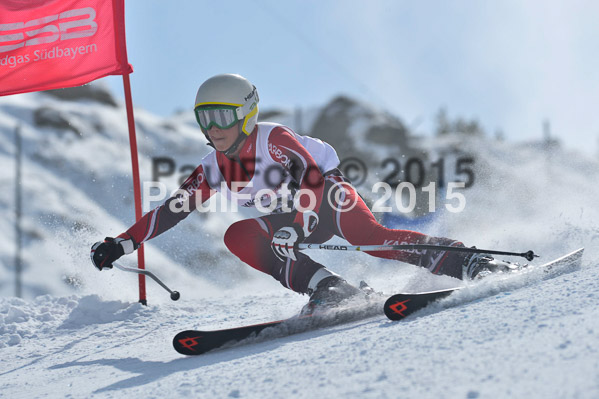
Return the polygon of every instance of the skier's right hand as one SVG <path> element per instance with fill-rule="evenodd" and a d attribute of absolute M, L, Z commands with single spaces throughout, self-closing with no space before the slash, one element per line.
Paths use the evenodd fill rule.
<path fill-rule="evenodd" d="M 93 245 L 91 249 L 91 258 L 93 265 L 101 271 L 105 268 L 111 269 L 113 266 L 113 262 L 117 260 L 126 253 L 132 252 L 133 247 L 132 240 L 126 240 L 119 238 L 106 237 L 104 242 L 98 242 Z M 131 251 L 124 251 L 127 247 L 131 247 Z"/>
<path fill-rule="evenodd" d="M 281 229 L 274 233 L 271 243 L 271 247 L 275 254 L 280 260 L 285 261 L 289 258 L 295 261 L 297 260 L 296 252 L 297 244 L 302 242 L 304 238 L 302 230 L 298 225 L 282 227 Z"/>

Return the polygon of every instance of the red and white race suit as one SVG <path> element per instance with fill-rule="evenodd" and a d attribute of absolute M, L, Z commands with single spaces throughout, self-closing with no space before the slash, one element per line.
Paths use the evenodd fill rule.
<path fill-rule="evenodd" d="M 319 215 L 317 228 L 303 241 L 309 243 L 323 243 L 335 235 L 343 238 L 353 245 L 404 244 L 431 244 L 463 246 L 460 242 L 445 238 L 433 237 L 412 231 L 386 228 L 378 223 L 355 189 L 336 168 L 340 162 L 336 153 L 330 145 L 315 138 L 298 135 L 286 126 L 272 123 L 258 123 L 254 131 L 245 141 L 237 159 L 230 159 L 217 150 L 208 154 L 175 194 L 163 204 L 148 213 L 119 237 L 133 240 L 135 248 L 176 225 L 217 191 L 240 206 L 273 210 L 263 216 L 239 221 L 231 225 L 225 233 L 224 242 L 228 249 L 246 263 L 260 271 L 270 274 L 287 288 L 306 294 L 310 278 L 323 266 L 302 253 L 297 253 L 297 260 L 280 260 L 273 252 L 270 245 L 274 233 L 282 227 L 295 225 L 300 229 L 304 229 L 304 211 L 311 210 Z M 369 253 L 380 258 L 394 259 L 428 268 L 431 272 L 461 278 L 464 255 L 455 252 L 433 251 L 379 251 Z"/>

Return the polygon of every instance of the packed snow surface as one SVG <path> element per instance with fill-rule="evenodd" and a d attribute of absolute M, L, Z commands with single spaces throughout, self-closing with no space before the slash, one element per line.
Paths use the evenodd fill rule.
<path fill-rule="evenodd" d="M 474 186 L 464 192 L 467 205 L 459 215 L 441 211 L 448 200 L 440 196 L 433 224 L 416 228 L 426 233 L 454 237 L 469 246 L 521 251 L 533 249 L 546 261 L 585 246 L 582 269 L 546 281 L 503 286 L 483 285 L 467 288 L 400 322 L 390 322 L 382 315 L 347 324 L 193 357 L 181 356 L 171 348 L 172 336 L 184 329 L 217 329 L 282 319 L 298 313 L 307 298 L 287 291 L 270 277 L 248 267 L 226 251 L 221 237 L 229 224 L 244 215 L 192 215 L 171 231 L 146 245 L 146 266 L 182 295 L 178 302 L 171 302 L 167 293 L 148 278 L 149 307 L 137 303 L 137 275 L 116 270 L 98 272 L 89 261 L 89 249 L 94 242 L 123 232 L 133 220 L 125 110 L 91 102 L 62 102 L 39 93 L 0 99 L 0 164 L 1 168 L 0 225 L 4 235 L 0 243 L 0 387 L 1 398 L 180 398 L 486 398 L 509 397 L 554 398 L 599 398 L 599 207 L 599 162 L 562 148 L 531 143 L 508 143 L 482 137 L 421 138 L 421 145 L 429 151 L 427 163 L 445 157 L 447 170 L 455 170 L 454 158 L 465 155 L 475 157 Z M 191 112 L 162 119 L 136 109 L 142 181 L 150 180 L 153 157 L 172 156 L 177 166 L 196 165 L 208 149 Z M 448 288 L 460 283 L 415 267 L 362 255 L 314 252 L 309 255 L 356 284 L 363 279 L 377 290 L 390 293 Z M 23 299 L 13 297 L 14 247 L 14 128 L 20 123 L 24 142 Z M 64 119 L 72 130 L 37 126 L 35 119 L 41 106 Z M 369 151 L 373 160 L 394 156 L 401 159 L 398 149 L 373 146 Z M 181 172 L 165 180 L 170 191 L 176 188 Z M 361 119 L 350 131 L 365 130 L 369 122 Z M 135 256 L 123 258 L 123 265 L 135 265 Z M 369 187 L 361 187 L 361 194 L 372 195 Z"/>
<path fill-rule="evenodd" d="M 212 329 L 266 321 L 291 315 L 303 302 L 290 293 L 255 294 L 145 306 L 135 303 L 104 300 L 95 295 L 62 297 L 42 296 L 30 302 L 8 297 L 0 300 L 0 323 L 2 362 L 0 373 L 0 396 L 8 398 L 58 397 L 115 397 L 282 398 L 346 397 L 481 398 L 487 397 L 592 398 L 599 396 L 599 311 L 597 305 L 599 270 L 596 264 L 586 264 L 581 270 L 549 280 L 519 287 L 486 298 L 483 294 L 493 287 L 469 288 L 401 322 L 391 322 L 381 315 L 360 321 L 265 342 L 212 352 L 198 357 L 184 357 L 173 351 L 170 341 L 180 329 L 195 328 Z"/>

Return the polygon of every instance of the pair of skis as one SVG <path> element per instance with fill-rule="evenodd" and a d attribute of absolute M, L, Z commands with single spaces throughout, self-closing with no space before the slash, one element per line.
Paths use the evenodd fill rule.
<path fill-rule="evenodd" d="M 385 315 L 391 320 L 400 320 L 426 307 L 431 303 L 446 297 L 464 287 L 417 293 L 402 293 L 390 296 L 383 302 L 374 298 L 369 302 L 345 308 L 336 309 L 314 315 L 299 315 L 288 319 L 252 325 L 212 331 L 190 330 L 180 332 L 173 338 L 173 345 L 176 351 L 185 355 L 199 355 L 215 349 L 229 347 L 251 342 L 259 342 L 264 340 L 286 336 L 329 326 L 345 323 L 378 315 L 382 304 Z M 510 273 L 518 276 L 531 273 L 534 280 L 541 280 L 557 276 L 580 267 L 582 256 L 584 248 L 579 249 L 552 261 L 538 266 L 529 266 L 518 272 Z"/>

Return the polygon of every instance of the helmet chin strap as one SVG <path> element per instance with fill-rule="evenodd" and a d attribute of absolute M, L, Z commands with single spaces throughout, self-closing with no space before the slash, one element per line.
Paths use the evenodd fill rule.
<path fill-rule="evenodd" d="M 225 156 L 227 156 L 235 152 L 238 148 L 240 144 L 247 136 L 242 130 L 242 124 L 243 120 L 238 123 L 239 129 L 238 137 L 235 141 L 227 150 L 223 151 L 222 151 Z M 215 149 L 217 148 L 214 145 L 207 132 L 203 132 L 205 136 L 208 141 L 207 145 Z"/>
<path fill-rule="evenodd" d="M 239 131 L 237 139 L 235 141 L 227 150 L 223 151 L 224 155 L 228 156 L 233 153 L 237 150 L 241 142 L 247 137 L 248 137 L 242 130 L 242 124 L 243 120 L 238 123 L 239 129 Z"/>
<path fill-rule="evenodd" d="M 215 149 L 216 149 L 212 141 L 207 133 L 202 130 L 203 133 L 208 142 L 207 145 Z"/>

